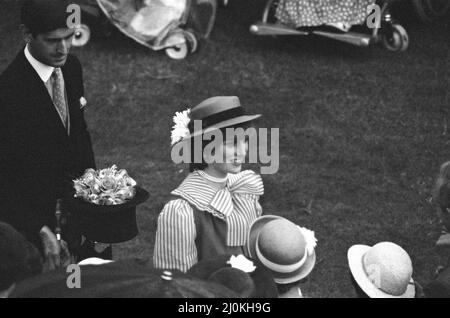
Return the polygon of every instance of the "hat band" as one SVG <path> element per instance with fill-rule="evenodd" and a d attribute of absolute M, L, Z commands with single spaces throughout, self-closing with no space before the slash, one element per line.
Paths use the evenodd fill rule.
<path fill-rule="evenodd" d="M 193 132 L 194 130 L 194 121 L 198 120 L 202 121 L 202 129 L 212 126 L 221 122 L 241 116 L 245 115 L 245 113 L 243 107 L 239 106 L 234 108 L 223 111 L 206 117 L 202 119 L 196 119 L 192 118 L 188 125 L 189 131 Z"/>
<path fill-rule="evenodd" d="M 306 247 L 305 248 L 304 256 L 303 257 L 299 262 L 289 265 L 282 265 L 274 263 L 269 260 L 263 256 L 259 248 L 259 235 L 256 241 L 256 255 L 257 257 L 264 266 L 271 270 L 275 272 L 282 273 L 291 273 L 297 270 L 303 266 L 306 261 L 308 253 Z"/>

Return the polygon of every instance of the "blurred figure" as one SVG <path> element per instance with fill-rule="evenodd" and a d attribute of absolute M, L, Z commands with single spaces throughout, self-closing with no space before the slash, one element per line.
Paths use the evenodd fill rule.
<path fill-rule="evenodd" d="M 200 279 L 191 275 L 185 274 L 177 270 L 162 270 L 154 269 L 147 260 L 130 259 L 95 265 L 84 265 L 80 267 L 81 288 L 69 288 L 67 284 L 68 274 L 62 270 L 57 270 L 25 280 L 18 284 L 11 297 L 24 298 L 239 298 L 243 294 L 247 294 L 246 289 L 252 289 L 251 280 L 246 273 L 238 270 L 229 271 L 213 274 L 207 279 Z"/>
<path fill-rule="evenodd" d="M 396 244 L 389 242 L 381 242 L 372 247 L 365 245 L 354 245 L 348 251 L 348 262 L 352 278 L 352 283 L 359 298 L 414 298 L 420 294 L 418 292 L 416 296 L 416 286 L 412 277 L 413 269 L 411 260 L 407 252 L 402 248 Z"/>
<path fill-rule="evenodd" d="M 424 287 L 424 293 L 427 298 L 450 298 L 450 264 L 447 264 L 447 266 L 439 270 L 434 280 L 432 281 Z"/>
<path fill-rule="evenodd" d="M 13 290 L 17 283 L 29 277 L 37 275 L 41 273 L 43 269 L 42 259 L 37 249 L 25 239 L 25 237 L 8 224 L 0 222 L 0 298 L 7 298 Z"/>
<path fill-rule="evenodd" d="M 436 206 L 438 216 L 442 225 L 441 235 L 436 243 L 437 246 L 442 247 L 450 247 L 450 235 L 449 231 L 450 227 L 450 167 L 450 160 L 441 165 L 438 177 L 437 177 L 433 194 L 433 202 Z"/>
<path fill-rule="evenodd" d="M 316 257 L 315 249 L 317 241 L 315 237 L 314 232 L 299 226 L 282 217 L 271 215 L 267 215 L 259 218 L 254 221 L 250 228 L 249 235 L 246 246 L 246 252 L 249 257 L 256 261 L 256 264 L 264 267 L 271 272 L 277 285 L 279 296 L 281 298 L 302 298 L 303 296 L 300 286 L 315 267 Z"/>

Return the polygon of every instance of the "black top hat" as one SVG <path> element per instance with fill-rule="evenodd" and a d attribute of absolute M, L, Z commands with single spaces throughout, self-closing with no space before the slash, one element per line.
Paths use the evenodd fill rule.
<path fill-rule="evenodd" d="M 106 243 L 118 243 L 130 240 L 134 238 L 138 233 L 136 218 L 136 209 L 137 205 L 146 201 L 149 197 L 149 193 L 141 187 L 137 186 L 135 196 L 130 200 L 122 204 L 116 205 L 98 205 L 88 202 L 81 198 L 77 198 L 71 197 L 66 200 L 69 211 L 74 217 L 81 233 L 86 236 L 89 240 Z"/>

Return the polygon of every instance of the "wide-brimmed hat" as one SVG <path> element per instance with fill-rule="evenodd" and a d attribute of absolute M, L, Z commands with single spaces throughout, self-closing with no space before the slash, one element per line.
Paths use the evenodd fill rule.
<path fill-rule="evenodd" d="M 202 260 L 194 265 L 187 273 L 191 275 L 204 280 L 220 282 L 223 285 L 235 291 L 239 292 L 240 297 L 245 298 L 277 298 L 278 294 L 275 282 L 270 271 L 262 266 L 258 266 L 251 272 L 247 273 L 234 267 L 231 261 L 233 256 L 228 254 L 224 254 Z M 230 275 L 230 271 L 235 271 L 234 275 Z M 237 274 L 239 271 L 241 274 Z"/>
<path fill-rule="evenodd" d="M 361 289 L 371 298 L 414 298 L 415 294 L 415 286 L 412 277 L 413 268 L 411 260 L 407 252 L 398 245 L 391 242 L 381 242 L 372 247 L 365 245 L 354 245 L 348 251 L 348 261 L 350 269 L 354 279 Z"/>
<path fill-rule="evenodd" d="M 234 126 L 246 123 L 259 118 L 262 114 L 247 114 L 244 109 L 238 97 L 236 96 L 215 96 L 217 97 L 212 97 L 205 100 L 190 110 L 189 115 L 189 121 L 188 125 L 189 133 L 184 139 L 188 139 L 197 136 L 210 133 L 218 129 Z M 201 121 L 201 129 L 198 129 L 195 125 L 195 121 Z"/>
<path fill-rule="evenodd" d="M 281 284 L 289 284 L 300 280 L 306 277 L 313 269 L 316 261 L 314 232 L 298 226 L 285 218 L 273 215 L 266 215 L 255 220 L 250 227 L 245 249 L 247 256 L 253 259 L 271 271 L 276 283 Z"/>

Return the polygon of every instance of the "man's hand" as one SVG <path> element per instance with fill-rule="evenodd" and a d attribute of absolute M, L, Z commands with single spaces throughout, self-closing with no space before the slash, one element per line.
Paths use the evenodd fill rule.
<path fill-rule="evenodd" d="M 44 267 L 44 272 L 50 271 L 55 269 L 61 265 L 60 257 L 61 249 L 60 244 L 57 239 L 54 233 L 47 226 L 43 226 L 40 231 L 40 235 L 42 243 L 43 243 L 45 260 Z"/>

